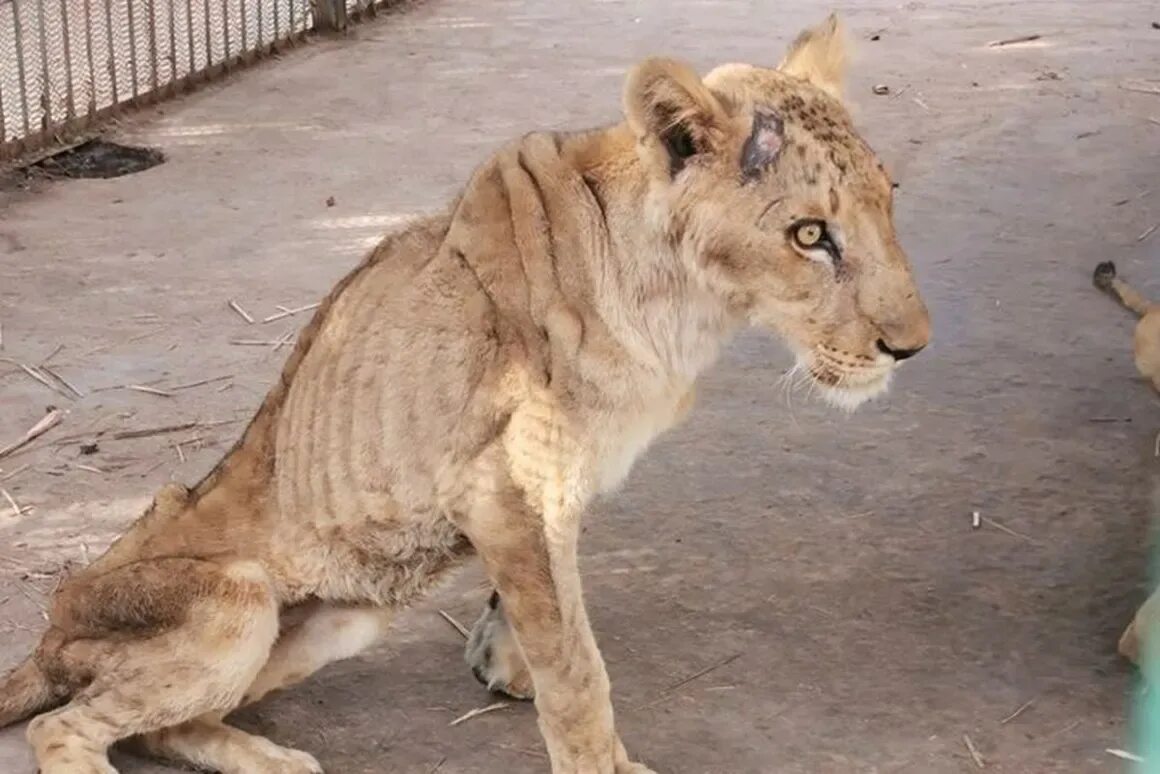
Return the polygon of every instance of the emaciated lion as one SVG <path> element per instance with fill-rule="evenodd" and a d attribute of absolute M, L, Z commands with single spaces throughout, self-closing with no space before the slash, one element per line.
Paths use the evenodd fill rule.
<path fill-rule="evenodd" d="M 479 555 L 498 595 L 477 626 L 469 655 L 476 674 L 494 688 L 533 696 L 555 774 L 639 774 L 616 733 L 606 671 L 586 615 L 577 563 L 577 540 L 586 503 L 623 480 L 637 456 L 687 410 L 695 381 L 734 332 L 747 325 L 763 327 L 786 340 L 804 370 L 834 404 L 850 409 L 885 390 L 896 367 L 928 344 L 930 322 L 892 223 L 892 182 L 839 101 L 844 57 L 836 18 L 800 35 L 777 70 L 731 63 L 701 77 L 676 60 L 646 59 L 626 77 L 623 122 L 590 132 L 529 134 L 499 150 L 477 170 L 450 209 L 387 237 L 327 295 L 238 444 L 192 489 L 171 485 L 109 551 L 67 581 L 53 599 L 49 628 L 35 652 L 0 685 L 0 725 L 38 712 L 27 733 L 43 774 L 112 774 L 108 746 L 132 736 L 154 754 L 236 774 L 305 774 L 322 770 L 314 758 L 230 726 L 224 715 L 377 642 L 393 614 L 474 553 Z"/>

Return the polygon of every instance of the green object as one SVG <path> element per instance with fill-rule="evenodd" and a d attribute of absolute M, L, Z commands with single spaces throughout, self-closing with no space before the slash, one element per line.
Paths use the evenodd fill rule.
<path fill-rule="evenodd" d="M 1160 774 L 1160 588 L 1157 589 L 1136 614 L 1137 639 L 1140 649 L 1138 658 L 1140 670 L 1136 688 L 1136 709 L 1134 721 L 1134 752 L 1143 759 L 1134 763 L 1132 771 L 1138 774 Z"/>

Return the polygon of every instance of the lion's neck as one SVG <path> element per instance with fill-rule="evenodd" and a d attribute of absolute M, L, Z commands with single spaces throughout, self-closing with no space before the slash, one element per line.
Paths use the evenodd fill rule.
<path fill-rule="evenodd" d="M 636 153 L 635 139 L 624 124 L 572 137 L 565 142 L 560 152 L 575 167 L 602 203 L 601 212 L 608 237 L 606 251 L 595 253 L 593 300 L 602 318 L 637 362 L 690 384 L 710 364 L 740 323 L 717 294 L 711 291 L 690 257 L 683 255 L 668 231 L 668 215 L 650 188 L 648 177 Z"/>

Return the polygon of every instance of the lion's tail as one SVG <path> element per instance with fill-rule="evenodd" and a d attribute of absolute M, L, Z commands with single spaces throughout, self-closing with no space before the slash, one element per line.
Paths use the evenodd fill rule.
<path fill-rule="evenodd" d="M 59 703 L 62 697 L 31 655 L 25 661 L 10 672 L 0 682 L 0 728 L 16 723 Z"/>
<path fill-rule="evenodd" d="M 1101 290 L 1105 291 L 1125 307 L 1139 316 L 1146 314 L 1152 307 L 1151 302 L 1130 285 L 1117 277 L 1116 266 L 1111 260 L 1097 265 L 1093 273 L 1093 284 Z"/>

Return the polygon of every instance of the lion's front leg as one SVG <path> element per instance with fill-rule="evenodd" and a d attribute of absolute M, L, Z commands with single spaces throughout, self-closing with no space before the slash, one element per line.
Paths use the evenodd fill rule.
<path fill-rule="evenodd" d="M 501 623 L 510 625 L 531 676 L 541 731 L 545 739 L 554 774 L 648 774 L 649 769 L 629 761 L 614 730 L 609 681 L 584 608 L 576 556 L 578 517 L 561 514 L 540 515 L 524 503 L 521 493 L 511 492 L 493 502 L 476 506 L 463 526 L 479 553 L 503 603 Z"/>

